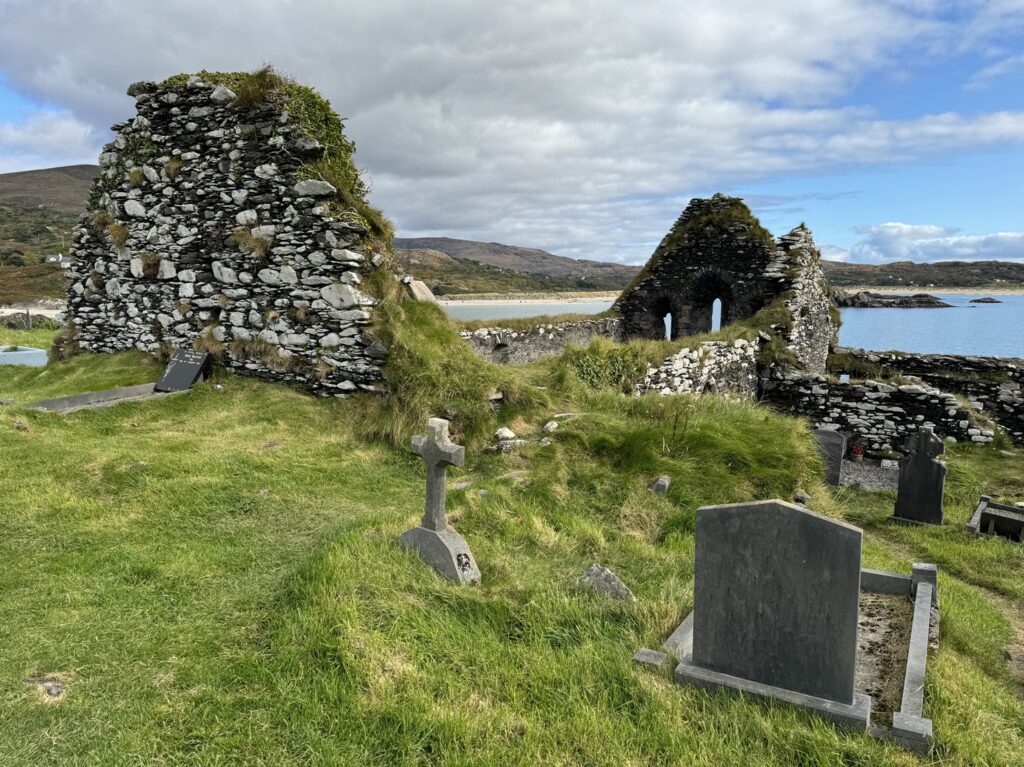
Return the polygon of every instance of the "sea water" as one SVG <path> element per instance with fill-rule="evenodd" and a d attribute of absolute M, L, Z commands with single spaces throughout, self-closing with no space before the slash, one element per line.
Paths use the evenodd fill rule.
<path fill-rule="evenodd" d="M 971 300 L 985 294 L 939 294 L 935 295 L 953 306 L 944 309 L 846 308 L 841 310 L 840 345 L 879 351 L 896 350 L 924 353 L 1015 357 L 1024 358 L 1024 295 L 996 295 L 1001 304 L 971 304 Z M 515 303 L 491 302 L 484 304 L 460 304 L 456 302 L 445 306 L 451 317 L 461 320 L 517 318 L 568 313 L 597 314 L 610 308 L 612 300 L 586 302 Z"/>

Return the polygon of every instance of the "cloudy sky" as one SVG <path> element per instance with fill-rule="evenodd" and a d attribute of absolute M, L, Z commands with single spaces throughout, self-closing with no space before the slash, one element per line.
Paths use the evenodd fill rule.
<path fill-rule="evenodd" d="M 828 257 L 866 262 L 994 258 L 1024 260 L 1024 0 L 718 0 L 714 2 L 591 0 L 405 0 L 160 0 L 0 0 L 0 172 L 95 161 L 110 126 L 133 112 L 126 85 L 183 71 L 253 69 L 266 62 L 323 92 L 346 120 L 374 198 L 405 236 L 445 235 L 543 248 L 562 255 L 625 262 L 643 262 L 690 198 L 721 191 L 742 196 L 777 235 L 806 220 Z"/>

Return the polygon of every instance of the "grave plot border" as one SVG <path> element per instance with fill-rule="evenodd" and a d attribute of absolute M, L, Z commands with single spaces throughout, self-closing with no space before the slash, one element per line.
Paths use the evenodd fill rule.
<path fill-rule="evenodd" d="M 923 754 L 931 750 L 933 735 L 932 720 L 923 716 L 925 683 L 931 621 L 938 620 L 937 569 L 934 564 L 914 563 L 911 575 L 861 568 L 861 592 L 907 596 L 914 600 L 913 615 L 900 710 L 893 713 L 893 724 L 890 729 L 870 724 L 870 697 L 856 692 L 852 706 L 703 669 L 692 664 L 693 612 L 689 613 L 664 643 L 660 652 L 643 648 L 634 657 L 635 662 L 656 669 L 664 667 L 670 657 L 679 660 L 672 677 L 677 684 L 721 689 L 795 705 L 825 718 L 840 726 L 894 742 L 907 750 Z"/>

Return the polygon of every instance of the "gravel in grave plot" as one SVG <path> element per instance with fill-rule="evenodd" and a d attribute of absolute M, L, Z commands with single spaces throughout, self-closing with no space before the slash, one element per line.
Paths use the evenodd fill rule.
<path fill-rule="evenodd" d="M 859 485 L 869 491 L 893 491 L 897 490 L 899 475 L 898 469 L 883 469 L 877 461 L 866 460 L 860 463 L 844 460 L 842 466 L 842 476 L 841 485 L 846 486 Z"/>
<path fill-rule="evenodd" d="M 855 689 L 870 696 L 872 700 L 871 716 L 872 726 L 891 726 L 892 714 L 900 710 L 913 614 L 913 603 L 908 596 L 862 593 L 859 600 L 858 647 L 855 681 Z"/>

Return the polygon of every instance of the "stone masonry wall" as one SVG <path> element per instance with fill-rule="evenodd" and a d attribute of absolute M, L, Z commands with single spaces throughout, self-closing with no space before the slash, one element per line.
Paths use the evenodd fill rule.
<path fill-rule="evenodd" d="M 637 394 L 656 392 L 665 395 L 684 393 L 693 394 L 726 394 L 751 399 L 756 397 L 758 386 L 757 361 L 759 342 L 740 340 L 733 342 L 716 341 L 700 343 L 696 348 L 686 348 L 667 358 L 660 367 L 649 369 L 645 377 L 636 387 Z"/>
<path fill-rule="evenodd" d="M 801 225 L 779 239 L 780 248 L 786 253 L 790 280 L 789 289 L 784 295 L 784 303 L 792 318 L 792 323 L 786 338 L 786 346 L 805 370 L 820 374 L 825 372 L 829 349 L 835 341 L 837 329 L 833 323 L 831 314 L 832 300 L 828 291 L 828 283 L 821 265 L 820 254 L 814 242 L 809 229 Z"/>
<path fill-rule="evenodd" d="M 82 349 L 97 352 L 194 346 L 212 351 L 228 368 L 264 378 L 294 382 L 325 396 L 378 387 L 386 350 L 366 334 L 375 301 L 359 288 L 365 274 L 384 260 L 366 246 L 366 230 L 356 217 L 331 213 L 335 188 L 321 180 L 299 180 L 299 169 L 324 151 L 278 106 L 268 105 L 253 111 L 233 107 L 234 94 L 224 86 L 191 78 L 186 86 L 160 89 L 153 83 L 136 83 L 128 92 L 137 98 L 137 117 L 113 127 L 116 137 L 100 157 L 101 173 L 93 192 L 94 209 L 75 230 L 67 314 Z"/>
<path fill-rule="evenodd" d="M 621 321 L 617 317 L 577 322 L 539 325 L 526 330 L 516 330 L 498 327 L 480 329 L 473 331 L 462 331 L 461 335 L 479 357 L 492 362 L 502 364 L 521 364 L 533 362 L 544 357 L 561 354 L 569 345 L 586 346 L 595 338 L 605 338 L 615 341 L 622 341 Z"/>
<path fill-rule="evenodd" d="M 927 355 L 898 352 L 872 352 L 861 350 L 840 349 L 836 350 L 868 363 L 881 365 L 886 373 L 914 376 L 928 384 L 944 391 L 960 394 L 967 398 L 974 407 L 988 415 L 1002 427 L 1016 444 L 1024 445 L 1024 360 L 1007 358 L 943 355 Z"/>
<path fill-rule="evenodd" d="M 925 425 L 932 426 L 939 436 L 960 441 L 987 443 L 993 441 L 994 431 L 974 424 L 969 410 L 960 405 L 955 395 L 924 385 L 892 385 L 870 381 L 862 382 L 835 382 L 824 376 L 802 374 L 795 371 L 772 370 L 761 382 L 763 397 L 777 409 L 809 418 L 817 428 L 845 431 L 852 435 L 851 443 L 859 442 L 869 454 L 878 455 L 901 450 L 906 436 Z"/>

